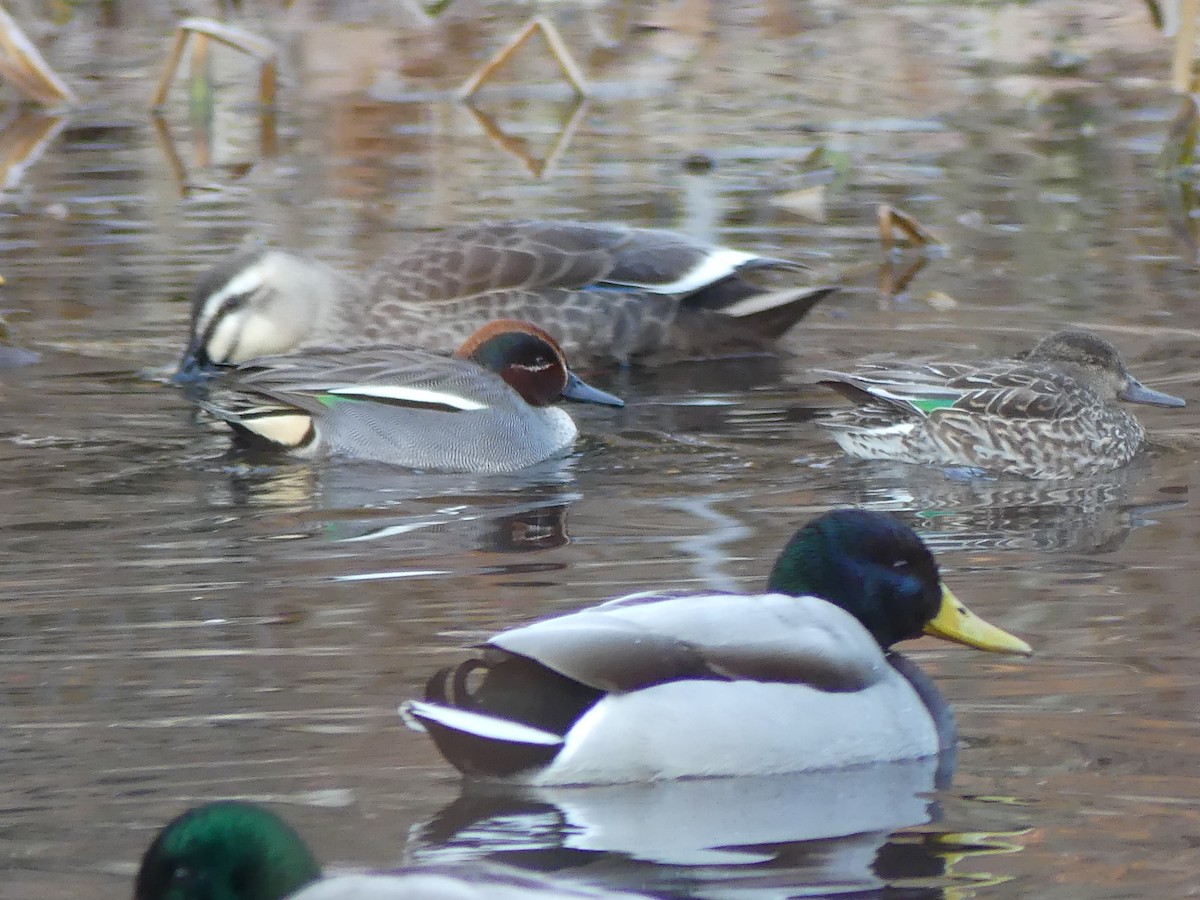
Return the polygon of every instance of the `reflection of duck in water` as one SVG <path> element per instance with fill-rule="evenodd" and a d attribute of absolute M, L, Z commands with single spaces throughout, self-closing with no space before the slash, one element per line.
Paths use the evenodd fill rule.
<path fill-rule="evenodd" d="M 845 480 L 846 498 L 864 507 L 886 512 L 903 511 L 904 518 L 912 523 L 925 542 L 936 554 L 952 550 L 1027 550 L 1094 553 L 1116 550 L 1137 529 L 1153 522 L 1159 513 L 1186 505 L 1186 486 L 1156 485 L 1157 490 L 1147 488 L 1148 461 L 1138 459 L 1128 467 L 1069 480 L 1035 481 L 1014 477 L 953 479 L 941 471 L 896 463 L 870 466 L 870 472 L 856 471 L 865 477 Z"/>
<path fill-rule="evenodd" d="M 953 716 L 937 689 L 915 664 L 888 649 L 895 642 L 929 633 L 992 651 L 1029 653 L 1027 644 L 972 615 L 941 583 L 933 557 L 912 530 L 885 515 L 842 509 L 820 517 L 798 531 L 782 552 L 763 595 L 634 594 L 588 610 L 504 632 L 488 641 L 478 657 L 432 677 L 424 700 L 403 704 L 406 721 L 428 732 L 446 758 L 466 774 L 540 785 L 602 784 L 704 776 L 762 775 L 931 756 L 953 744 Z"/>
<path fill-rule="evenodd" d="M 407 856 L 415 862 L 495 860 L 621 888 L 645 890 L 660 896 L 775 897 L 818 894 L 879 889 L 885 882 L 874 870 L 880 848 L 895 829 L 929 823 L 937 808 L 927 795 L 934 789 L 936 759 L 930 758 L 825 771 L 760 777 L 678 780 L 581 788 L 531 788 L 467 782 L 461 797 L 411 832 Z M 925 848 L 913 845 L 899 851 L 910 856 L 906 867 L 928 877 L 935 864 Z"/>
<path fill-rule="evenodd" d="M 1116 347 L 1086 331 L 1062 330 L 1042 339 L 1024 359 L 967 364 L 894 362 L 864 365 L 849 371 L 818 371 L 822 381 L 856 405 L 830 413 L 821 421 L 845 452 L 856 457 L 974 468 L 1038 478 L 1064 478 L 1117 468 L 1131 461 L 1142 445 L 1146 433 L 1133 415 L 1115 404 L 1115 400 L 1169 407 L 1184 406 L 1183 399 L 1144 387 L 1128 372 Z"/>
<path fill-rule="evenodd" d="M 578 900 L 631 897 L 492 864 L 421 866 L 389 873 L 346 875 L 324 878 L 312 853 L 298 833 L 266 808 L 245 802 L 227 801 L 206 804 L 184 812 L 161 830 L 145 853 L 135 882 L 134 900 L 367 900 L 395 900 L 406 897 L 428 900 L 519 900 L 529 897 L 551 900 Z"/>

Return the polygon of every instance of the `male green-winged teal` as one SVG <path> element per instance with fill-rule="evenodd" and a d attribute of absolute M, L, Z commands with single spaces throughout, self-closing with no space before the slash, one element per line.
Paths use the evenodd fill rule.
<path fill-rule="evenodd" d="M 611 358 L 623 362 L 653 356 L 671 358 L 761 350 L 805 315 L 832 288 L 796 285 L 800 264 L 707 244 L 667 231 L 585 223 L 528 221 L 483 223 L 453 228 L 424 238 L 381 262 L 360 281 L 327 265 L 277 250 L 261 249 L 237 253 L 203 276 L 194 292 L 190 340 L 177 377 L 193 377 L 212 365 L 230 365 L 311 346 L 339 347 L 381 344 L 415 347 L 449 353 L 478 328 L 494 318 L 516 318 L 535 322 L 552 334 L 572 359 Z"/>
<path fill-rule="evenodd" d="M 849 371 L 817 371 L 823 383 L 857 405 L 833 411 L 819 421 L 849 455 L 871 459 L 888 459 L 1016 474 L 1039 479 L 1063 478 L 1119 468 L 1133 459 L 1144 441 L 1144 429 L 1132 414 L 1113 403 L 1117 400 L 1169 407 L 1185 406 L 1180 398 L 1145 387 L 1128 372 L 1116 347 L 1089 332 L 1063 329 L 1044 338 L 1022 359 L 997 360 L 975 364 L 898 362 L 864 365 Z"/>
<path fill-rule="evenodd" d="M 382 347 L 337 351 L 309 351 L 254 360 L 230 369 L 212 385 L 213 392 L 195 402 L 234 429 L 248 444 L 282 448 L 304 458 L 333 455 L 419 468 L 487 473 L 515 471 L 562 453 L 570 447 L 578 431 L 569 414 L 553 405 L 564 399 L 622 407 L 622 400 L 583 383 L 567 366 L 562 351 L 548 334 L 529 323 L 498 319 L 478 330 L 449 358 L 429 351 Z"/>
<path fill-rule="evenodd" d="M 590 609 L 503 632 L 483 644 L 477 657 L 433 675 L 422 700 L 403 703 L 400 713 L 411 726 L 426 731 L 449 762 L 468 775 L 538 785 L 602 784 L 693 777 L 763 775 L 932 756 L 953 743 L 953 715 L 933 684 L 914 663 L 888 649 L 895 642 L 929 633 L 991 651 L 1029 653 L 1029 645 L 974 616 L 942 585 L 934 558 L 912 529 L 883 514 L 849 509 L 829 512 L 800 529 L 780 553 L 763 595 L 636 593 Z"/>
<path fill-rule="evenodd" d="M 395 872 L 324 877 L 309 847 L 291 826 L 263 806 L 239 801 L 218 801 L 189 809 L 167 824 L 158 834 L 144 855 L 135 881 L 134 900 L 366 900 L 519 900 L 529 897 L 545 900 L 596 900 L 636 897 L 564 881 L 492 863 L 430 864 L 409 867 Z"/>

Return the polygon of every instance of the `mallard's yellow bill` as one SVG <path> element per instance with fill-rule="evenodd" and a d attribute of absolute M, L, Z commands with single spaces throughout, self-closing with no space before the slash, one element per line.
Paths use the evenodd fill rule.
<path fill-rule="evenodd" d="M 987 622 L 973 613 L 952 594 L 943 584 L 940 608 L 934 619 L 925 626 L 924 633 L 984 650 L 1030 655 L 1033 649 L 1024 641 Z"/>

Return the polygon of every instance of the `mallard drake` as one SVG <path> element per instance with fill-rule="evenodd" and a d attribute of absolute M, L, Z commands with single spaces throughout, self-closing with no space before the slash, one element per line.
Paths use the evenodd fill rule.
<path fill-rule="evenodd" d="M 400 712 L 410 726 L 427 732 L 447 761 L 468 775 L 542 786 L 616 783 L 692 777 L 766 775 L 932 756 L 954 744 L 953 714 L 933 684 L 914 663 L 888 648 L 898 641 L 929 633 L 985 650 L 1028 654 L 1029 645 L 973 615 L 941 584 L 936 561 L 912 529 L 880 513 L 845 508 L 822 515 L 798 531 L 780 553 L 763 595 L 642 593 L 616 599 L 593 608 L 503 632 L 484 643 L 478 656 L 432 676 L 424 699 L 403 704 Z"/>
<path fill-rule="evenodd" d="M 621 399 L 583 383 L 568 367 L 560 348 L 548 334 L 530 323 L 499 319 L 476 331 L 450 358 L 426 351 L 382 347 L 341 351 L 313 351 L 255 360 L 233 368 L 218 381 L 211 397 L 197 399 L 198 405 L 226 423 L 248 444 L 285 449 L 303 458 L 331 455 L 389 463 L 408 467 L 485 473 L 516 471 L 569 449 L 578 431 L 569 415 L 553 405 L 564 399 L 622 407 Z"/>
<path fill-rule="evenodd" d="M 794 285 L 801 264 L 702 243 L 673 232 L 574 222 L 484 222 L 453 228 L 419 240 L 380 263 L 361 280 L 321 263 L 278 250 L 261 248 L 237 253 L 200 278 L 194 291 L 190 340 L 176 377 L 185 380 L 213 366 L 238 364 L 257 357 L 289 353 L 299 348 L 391 344 L 449 353 L 478 328 L 495 318 L 518 318 L 540 323 L 574 359 L 611 358 L 624 362 L 657 354 L 696 356 L 761 349 L 801 319 L 832 288 Z"/>
<path fill-rule="evenodd" d="M 241 801 L 219 801 L 191 808 L 164 826 L 144 854 L 135 883 L 134 900 L 370 900 L 398 900 L 405 897 L 426 900 L 520 900 L 525 897 L 568 900 L 634 897 L 545 877 L 506 866 L 486 863 L 421 865 L 388 873 L 347 875 L 325 878 L 309 847 L 294 829 L 267 808 Z"/>
<path fill-rule="evenodd" d="M 1184 407 L 1185 400 L 1144 386 L 1128 372 L 1117 348 L 1090 332 L 1067 329 L 1045 336 L 1025 358 L 970 364 L 957 363 L 891 362 L 861 366 L 849 371 L 818 371 L 821 382 L 857 405 L 833 411 L 819 420 L 847 454 L 860 458 L 887 459 L 1016 474 L 1039 479 L 1064 478 L 1119 468 L 1132 460 L 1144 442 L 1144 429 L 1131 413 L 1113 404 L 1116 400 L 1168 407 Z"/>

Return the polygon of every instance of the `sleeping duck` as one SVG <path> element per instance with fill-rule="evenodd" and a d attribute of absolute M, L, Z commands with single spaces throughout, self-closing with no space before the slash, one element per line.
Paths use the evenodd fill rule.
<path fill-rule="evenodd" d="M 890 648 L 896 642 L 929 634 L 988 651 L 1030 654 L 1030 645 L 972 614 L 941 582 L 935 559 L 914 531 L 891 517 L 870 511 L 845 509 L 824 514 L 797 531 L 781 552 L 762 595 L 637 593 L 578 612 L 502 632 L 480 646 L 472 659 L 434 674 L 423 699 L 403 703 L 400 713 L 410 727 L 427 732 L 445 758 L 467 776 L 546 786 L 606 784 L 681 778 L 758 775 L 826 769 L 935 755 L 955 744 L 954 718 L 943 696 L 917 665 Z"/>

